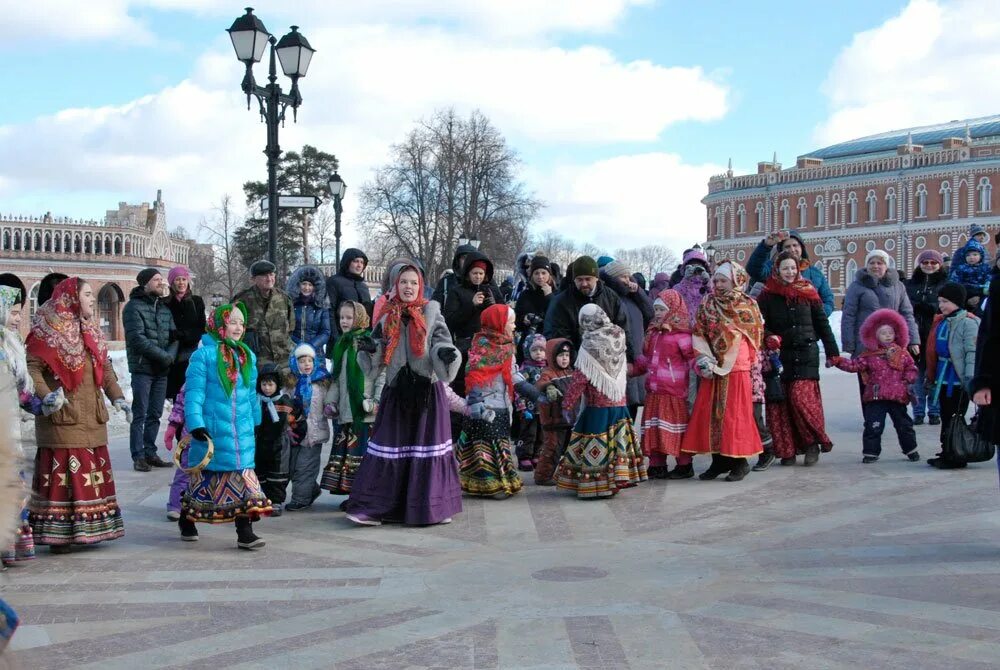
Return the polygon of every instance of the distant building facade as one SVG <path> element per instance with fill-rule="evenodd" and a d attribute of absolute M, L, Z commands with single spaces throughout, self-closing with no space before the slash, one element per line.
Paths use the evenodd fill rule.
<path fill-rule="evenodd" d="M 1000 227 L 1000 202 L 992 196 L 993 181 L 1000 179 L 1000 115 L 884 133 L 830 146 L 799 157 L 795 166 L 784 170 L 776 160 L 759 163 L 756 175 L 734 175 L 732 171 L 710 178 L 708 194 L 702 201 L 706 208 L 707 239 L 719 259 L 728 257 L 744 264 L 757 244 L 772 231 L 794 230 L 802 236 L 811 259 L 824 272 L 836 296 L 842 296 L 870 250 L 881 249 L 889 253 L 891 265 L 912 274 L 916 257 L 923 249 L 935 249 L 949 255 L 967 242 L 970 224 L 979 223 L 990 233 L 990 254 L 997 254 L 991 240 Z"/>
<path fill-rule="evenodd" d="M 129 293 L 136 285 L 135 276 L 144 267 L 162 268 L 164 276 L 175 264 L 189 265 L 189 258 L 196 246 L 194 241 L 168 232 L 165 207 L 159 190 L 155 202 L 132 205 L 120 201 L 117 210 L 108 210 L 103 220 L 83 220 L 50 216 L 21 216 L 0 214 L 0 272 L 10 272 L 19 276 L 29 291 L 21 332 L 26 334 L 37 305 L 37 294 L 40 280 L 51 271 L 86 278 L 96 293 L 98 314 L 103 332 L 109 340 L 122 340 L 121 311 Z"/>

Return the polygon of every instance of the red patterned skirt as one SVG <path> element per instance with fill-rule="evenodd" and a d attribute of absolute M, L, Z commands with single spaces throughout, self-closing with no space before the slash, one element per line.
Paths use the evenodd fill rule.
<path fill-rule="evenodd" d="M 822 452 L 829 452 L 833 445 L 831 440 L 825 431 L 825 419 L 819 382 L 818 380 L 801 379 L 784 384 L 785 392 L 785 400 L 780 402 L 769 402 L 766 406 L 767 424 L 773 438 L 774 455 L 778 458 L 791 458 L 808 446 L 819 443 Z"/>
<path fill-rule="evenodd" d="M 681 453 L 681 444 L 688 425 L 689 415 L 686 397 L 677 397 L 661 393 L 647 393 L 645 404 L 643 410 L 642 433 L 641 437 L 643 453 L 647 456 L 657 454 L 678 457 Z"/>
<path fill-rule="evenodd" d="M 94 544 L 124 536 L 124 525 L 117 499 L 110 459 L 106 445 L 91 449 L 82 448 L 58 449 L 39 447 L 36 456 L 31 499 L 28 506 L 28 519 L 36 545 Z"/>
<path fill-rule="evenodd" d="M 714 417 L 716 399 L 714 393 L 716 384 L 723 383 L 720 377 L 701 381 L 689 422 L 689 427 L 684 436 L 682 447 L 683 453 L 700 454 L 717 453 L 727 457 L 744 458 L 756 455 L 764 450 L 753 413 L 753 407 L 750 370 L 730 372 L 728 376 L 728 389 L 721 419 Z"/>

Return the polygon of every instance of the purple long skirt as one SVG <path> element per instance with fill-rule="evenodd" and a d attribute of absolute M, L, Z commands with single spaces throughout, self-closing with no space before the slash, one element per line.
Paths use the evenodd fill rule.
<path fill-rule="evenodd" d="M 443 383 L 438 382 L 433 385 L 425 410 L 421 412 L 411 410 L 412 405 L 392 387 L 387 387 L 382 395 L 379 412 L 374 423 L 367 450 L 358 469 L 346 508 L 348 512 L 357 513 L 386 522 L 400 522 L 410 525 L 436 524 L 462 511 L 461 494 L 457 463 L 452 446 L 449 407 Z"/>

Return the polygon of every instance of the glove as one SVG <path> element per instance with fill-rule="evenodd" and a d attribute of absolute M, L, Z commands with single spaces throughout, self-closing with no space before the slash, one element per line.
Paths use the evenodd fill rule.
<path fill-rule="evenodd" d="M 438 357 L 441 361 L 447 365 L 451 365 L 458 357 L 457 351 L 453 348 L 443 348 L 438 351 Z"/>
<path fill-rule="evenodd" d="M 374 339 L 368 335 L 357 340 L 357 349 L 359 352 L 374 353 L 377 351 L 377 345 Z"/>
<path fill-rule="evenodd" d="M 368 414 L 375 412 L 376 404 L 374 400 L 370 398 L 365 398 L 362 404 L 363 410 Z"/>
<path fill-rule="evenodd" d="M 177 428 L 174 423 L 168 423 L 168 426 L 165 432 L 164 437 L 164 446 L 168 451 L 172 451 L 173 447 L 173 443 L 176 435 Z"/>
<path fill-rule="evenodd" d="M 492 409 L 484 409 L 482 420 L 488 423 L 492 423 L 496 417 L 496 412 Z"/>
<path fill-rule="evenodd" d="M 548 385 L 545 390 L 546 396 L 549 401 L 555 403 L 563 394 L 559 389 L 553 385 Z"/>
<path fill-rule="evenodd" d="M 487 408 L 484 402 L 477 402 L 468 406 L 470 411 L 469 415 L 470 418 L 491 423 L 496 415 L 495 411 Z"/>
<path fill-rule="evenodd" d="M 113 401 L 113 406 L 117 409 L 125 413 L 127 423 L 132 423 L 133 418 L 133 414 L 130 405 L 122 398 Z"/>
<path fill-rule="evenodd" d="M 323 409 L 323 413 L 325 417 L 330 418 L 336 418 L 339 413 L 336 406 L 332 404 L 325 404 Z"/>
<path fill-rule="evenodd" d="M 60 388 L 55 391 L 49 393 L 43 398 L 42 403 L 43 415 L 48 416 L 58 411 L 62 408 L 66 401 L 64 392 L 62 388 Z"/>
<path fill-rule="evenodd" d="M 207 442 L 210 436 L 206 429 L 202 427 L 192 430 L 191 433 L 192 437 L 198 441 Z"/>
<path fill-rule="evenodd" d="M 698 357 L 696 361 L 696 368 L 698 373 L 702 378 L 709 379 L 713 376 L 712 368 L 715 363 L 710 357 L 702 355 Z"/>

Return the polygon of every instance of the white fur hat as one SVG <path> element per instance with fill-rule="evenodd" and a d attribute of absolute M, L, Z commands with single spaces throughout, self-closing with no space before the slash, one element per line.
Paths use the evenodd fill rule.
<path fill-rule="evenodd" d="M 306 343 L 302 343 L 295 348 L 293 353 L 295 358 L 297 359 L 301 357 L 307 356 L 315 360 L 317 355 L 314 348 L 310 345 Z"/>
<path fill-rule="evenodd" d="M 876 249 L 871 251 L 866 255 L 865 260 L 865 266 L 874 258 L 881 258 L 886 265 L 889 266 L 889 256 L 887 252 L 879 249 Z"/>

